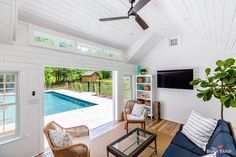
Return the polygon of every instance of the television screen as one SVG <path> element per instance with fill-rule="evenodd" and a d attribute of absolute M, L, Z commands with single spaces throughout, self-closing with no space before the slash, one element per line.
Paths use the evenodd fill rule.
<path fill-rule="evenodd" d="M 157 71 L 157 87 L 162 88 L 168 88 L 185 89 L 193 89 L 193 86 L 189 84 L 193 79 L 193 69 L 183 69 L 179 70 L 165 70 Z"/>

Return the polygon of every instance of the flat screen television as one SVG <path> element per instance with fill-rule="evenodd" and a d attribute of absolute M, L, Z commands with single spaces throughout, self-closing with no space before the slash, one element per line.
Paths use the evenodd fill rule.
<path fill-rule="evenodd" d="M 193 69 L 181 69 L 177 70 L 163 70 L 157 71 L 157 87 L 160 88 L 167 88 L 184 89 L 193 89 L 193 86 L 189 84 L 193 79 Z"/>

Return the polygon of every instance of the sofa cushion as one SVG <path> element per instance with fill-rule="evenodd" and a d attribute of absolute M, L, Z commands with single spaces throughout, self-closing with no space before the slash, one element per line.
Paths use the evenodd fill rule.
<path fill-rule="evenodd" d="M 72 142 L 74 144 L 85 144 L 89 149 L 90 145 L 90 141 L 89 136 L 84 136 L 82 137 L 73 137 Z"/>
<path fill-rule="evenodd" d="M 205 151 L 206 149 L 206 147 L 217 125 L 217 121 L 213 119 L 202 117 L 199 113 L 192 111 L 192 112 L 183 128 L 182 133 L 187 137 L 194 143 Z"/>
<path fill-rule="evenodd" d="M 201 156 L 207 154 L 204 151 L 191 141 L 181 132 L 177 132 L 174 138 L 171 143 L 179 146 L 185 149 Z"/>
<path fill-rule="evenodd" d="M 221 153 L 234 157 L 236 157 L 236 150 L 233 140 L 232 136 L 229 133 L 223 132 L 219 133 L 214 139 L 214 140 L 211 145 L 207 150 L 207 152 L 216 152 Z"/>
<path fill-rule="evenodd" d="M 219 153 L 218 153 L 214 153 L 212 154 L 208 154 L 201 157 L 231 157 L 225 154 Z"/>
<path fill-rule="evenodd" d="M 216 153 L 216 157 L 231 157 L 225 154 L 220 153 Z"/>
<path fill-rule="evenodd" d="M 231 134 L 229 133 L 231 132 L 229 127 L 226 121 L 222 120 L 218 120 L 217 126 L 210 139 L 207 145 L 207 149 L 211 146 L 214 140 L 219 133 L 224 132 Z"/>
<path fill-rule="evenodd" d="M 131 114 L 127 114 L 126 117 L 127 115 L 127 120 L 132 121 L 144 121 L 145 119 L 144 115 L 137 117 L 139 116 L 135 116 Z"/>
<path fill-rule="evenodd" d="M 216 154 L 217 153 L 212 153 L 214 154 L 208 154 L 200 157 L 217 157 Z"/>
<path fill-rule="evenodd" d="M 174 144 L 170 144 L 169 146 L 162 157 L 200 157 L 200 155 L 196 154 L 181 147 Z"/>

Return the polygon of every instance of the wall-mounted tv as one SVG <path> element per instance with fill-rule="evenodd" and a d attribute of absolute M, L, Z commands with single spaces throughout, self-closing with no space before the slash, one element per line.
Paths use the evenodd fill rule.
<path fill-rule="evenodd" d="M 189 84 L 193 79 L 193 69 L 181 69 L 177 70 L 163 70 L 157 71 L 157 87 L 160 88 L 167 88 L 184 89 L 193 89 L 193 86 Z"/>

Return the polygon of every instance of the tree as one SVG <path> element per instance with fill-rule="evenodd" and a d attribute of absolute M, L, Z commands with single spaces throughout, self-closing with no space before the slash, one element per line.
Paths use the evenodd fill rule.
<path fill-rule="evenodd" d="M 112 72 L 110 71 L 97 71 L 99 74 L 101 79 L 107 79 L 111 78 L 112 74 Z"/>
<path fill-rule="evenodd" d="M 54 70 L 54 69 L 50 67 L 46 67 L 45 70 L 44 74 L 45 72 L 45 83 L 47 87 L 50 86 L 52 86 L 55 81 Z"/>
<path fill-rule="evenodd" d="M 194 86 L 199 85 L 200 85 L 201 89 L 197 89 L 198 92 L 197 97 L 203 99 L 203 101 L 209 101 L 212 97 L 213 96 L 218 99 L 220 100 L 221 106 L 221 119 L 223 119 L 224 118 L 223 113 L 224 107 L 228 108 L 231 107 L 236 107 L 236 70 L 235 59 L 231 58 L 224 60 L 218 60 L 216 63 L 217 68 L 215 68 L 213 73 L 210 72 L 212 71 L 210 68 L 206 68 L 205 71 L 206 77 L 205 79 L 197 78 L 190 82 L 190 84 Z"/>

